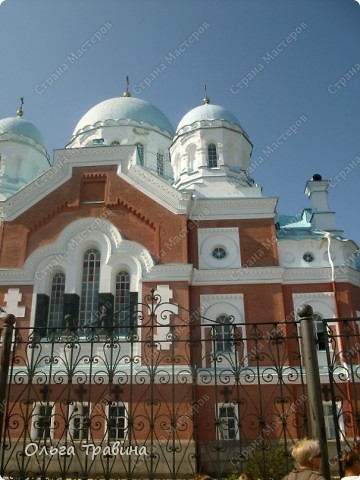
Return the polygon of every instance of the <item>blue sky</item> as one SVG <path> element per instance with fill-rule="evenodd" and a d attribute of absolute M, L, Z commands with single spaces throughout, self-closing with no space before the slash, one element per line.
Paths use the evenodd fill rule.
<path fill-rule="evenodd" d="M 360 172 L 360 137 L 359 133 L 360 91 L 360 5 L 353 0 L 168 0 L 4 0 L 0 6 L 0 43 L 1 57 L 0 80 L 0 118 L 14 116 L 19 104 L 19 97 L 24 96 L 24 118 L 33 122 L 42 131 L 51 159 L 54 149 L 65 147 L 78 120 L 93 106 L 103 100 L 121 95 L 125 89 L 125 79 L 128 74 L 133 95 L 153 103 L 164 112 L 175 128 L 186 112 L 201 103 L 206 83 L 211 103 L 222 105 L 234 113 L 254 144 L 252 177 L 263 187 L 263 195 L 279 197 L 278 212 L 295 216 L 310 204 L 304 193 L 305 183 L 317 172 L 330 181 L 329 202 L 336 215 L 338 228 L 344 230 L 344 236 L 360 243 L 359 198 Z M 76 52 L 85 44 L 84 52 L 80 57 Z M 51 85 L 45 81 L 56 78 Z M 176 59 L 168 61 L 171 53 Z M 182 52 L 176 56 L 180 44 Z M 185 43 L 190 36 L 194 41 Z M 276 148 L 268 149 L 275 142 Z"/>

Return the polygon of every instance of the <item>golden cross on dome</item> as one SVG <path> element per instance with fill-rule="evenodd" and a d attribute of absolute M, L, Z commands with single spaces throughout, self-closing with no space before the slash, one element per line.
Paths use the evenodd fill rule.
<path fill-rule="evenodd" d="M 24 98 L 22 97 L 20 97 L 20 106 L 18 110 L 17 111 L 17 116 L 22 117 L 23 115 L 23 110 L 22 108 L 24 104 Z"/>
<path fill-rule="evenodd" d="M 129 91 L 129 78 L 130 77 L 126 76 L 126 91 L 123 93 L 123 97 L 131 97 L 131 95 Z"/>
<path fill-rule="evenodd" d="M 205 96 L 203 100 L 204 105 L 205 104 L 209 104 L 210 102 L 210 100 L 207 95 L 207 87 L 205 83 Z"/>

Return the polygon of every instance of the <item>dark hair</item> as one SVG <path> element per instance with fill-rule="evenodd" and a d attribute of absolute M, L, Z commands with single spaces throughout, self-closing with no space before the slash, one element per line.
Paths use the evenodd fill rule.
<path fill-rule="evenodd" d="M 345 470 L 351 469 L 354 466 L 356 462 L 360 460 L 359 455 L 359 453 L 355 450 L 349 450 L 351 451 L 343 452 L 341 458 L 342 465 L 344 469 Z"/>

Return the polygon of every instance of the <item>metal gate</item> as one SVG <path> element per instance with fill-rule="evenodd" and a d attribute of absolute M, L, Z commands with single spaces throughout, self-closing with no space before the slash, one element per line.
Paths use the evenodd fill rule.
<path fill-rule="evenodd" d="M 132 306 L 122 325 L 114 322 L 118 315 L 109 316 L 104 308 L 95 324 L 78 327 L 77 321 L 68 316 L 63 329 L 32 329 L 17 327 L 12 331 L 10 314 L 7 327 L 3 329 L 3 345 L 0 384 L 1 402 L 0 474 L 6 478 L 23 479 L 36 478 L 67 479 L 135 479 L 190 478 L 197 474 L 208 474 L 215 478 L 236 478 L 242 471 L 250 472 L 254 477 L 278 480 L 293 467 L 289 450 L 295 439 L 313 435 L 309 419 L 306 377 L 302 361 L 302 346 L 298 322 L 267 322 L 243 325 L 234 318 L 224 316 L 216 321 L 165 302 L 153 292 L 143 302 Z M 349 448 L 360 433 L 359 391 L 360 371 L 360 344 L 356 319 L 330 319 L 317 336 L 318 357 L 330 462 L 334 472 L 338 473 L 338 457 L 341 450 Z"/>

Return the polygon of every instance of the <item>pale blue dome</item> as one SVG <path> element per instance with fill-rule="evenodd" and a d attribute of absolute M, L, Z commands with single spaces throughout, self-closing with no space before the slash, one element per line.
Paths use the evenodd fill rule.
<path fill-rule="evenodd" d="M 17 135 L 26 137 L 31 139 L 46 149 L 44 139 L 41 133 L 38 128 L 34 126 L 31 122 L 25 120 L 20 117 L 9 117 L 11 118 L 0 119 L 0 135 L 6 133 L 12 133 Z"/>
<path fill-rule="evenodd" d="M 141 124 L 145 123 L 157 127 L 162 131 L 166 132 L 173 136 L 174 129 L 165 115 L 157 108 L 145 101 L 137 98 L 129 97 L 118 97 L 103 101 L 92 108 L 82 117 L 74 129 L 73 136 L 75 136 L 82 132 L 101 125 L 110 120 L 115 121 L 124 120 L 135 121 Z"/>
<path fill-rule="evenodd" d="M 181 120 L 177 127 L 177 131 L 186 126 L 189 126 L 197 122 L 203 121 L 205 120 L 209 121 L 214 120 L 223 120 L 240 126 L 240 124 L 236 117 L 228 110 L 223 107 L 217 105 L 209 104 L 205 104 L 200 106 L 196 107 L 188 112 Z"/>

